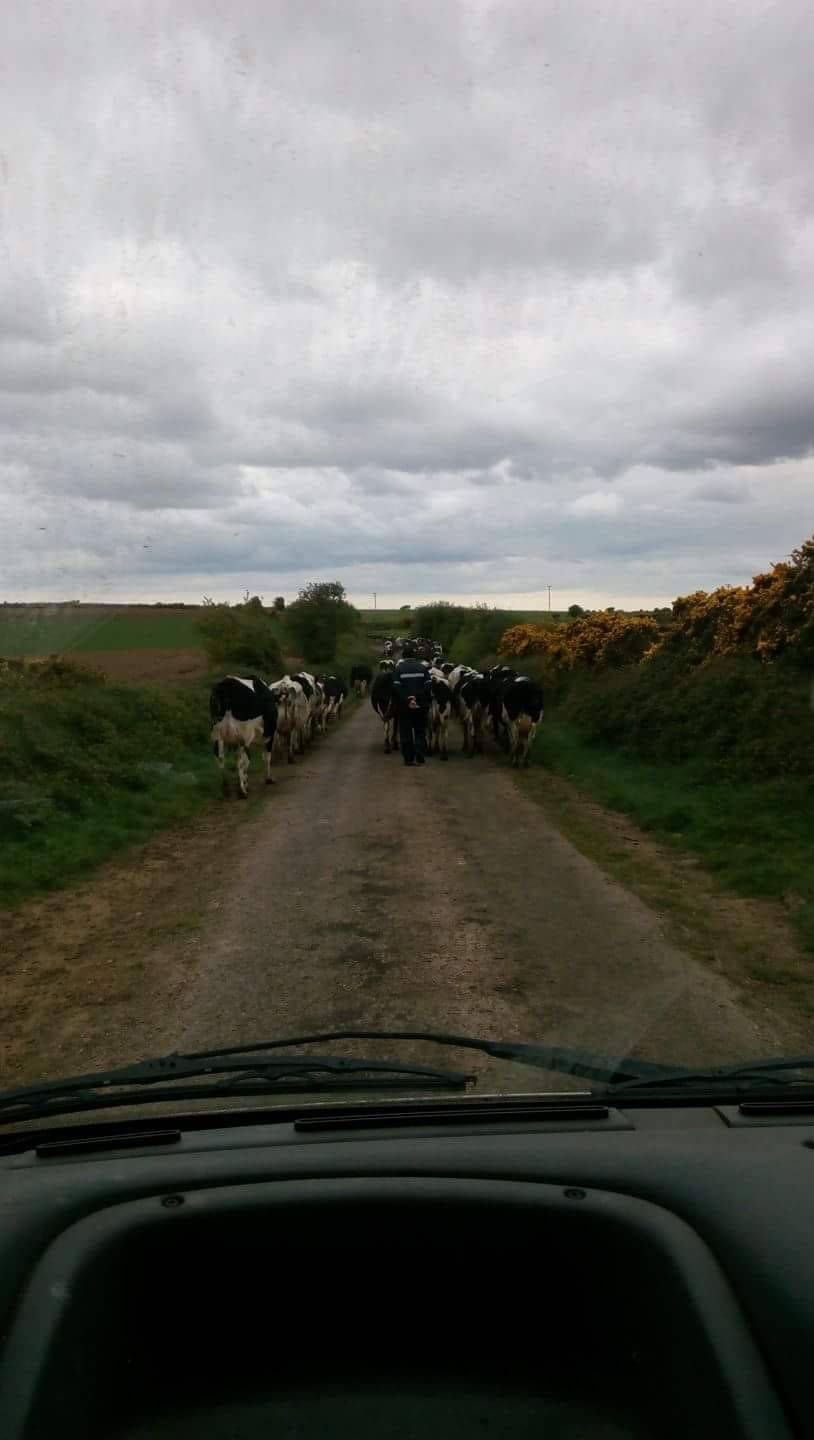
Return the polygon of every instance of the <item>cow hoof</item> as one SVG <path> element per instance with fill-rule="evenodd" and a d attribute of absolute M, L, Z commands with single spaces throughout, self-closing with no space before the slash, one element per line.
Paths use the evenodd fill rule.
<path fill-rule="evenodd" d="M 238 798 L 244 800 L 248 799 L 248 791 L 239 790 L 238 794 Z"/>
<path fill-rule="evenodd" d="M 271 776 L 267 776 L 265 782 L 266 786 L 270 786 L 274 784 L 274 780 Z"/>

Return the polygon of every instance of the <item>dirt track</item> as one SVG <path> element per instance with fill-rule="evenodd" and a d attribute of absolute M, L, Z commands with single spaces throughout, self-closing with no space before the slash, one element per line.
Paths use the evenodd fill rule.
<path fill-rule="evenodd" d="M 324 1028 L 431 1028 L 508 1038 L 533 1039 L 697 1064 L 790 1048 L 790 1038 L 743 1003 L 736 986 L 668 941 L 659 917 L 572 847 L 495 759 L 464 760 L 455 748 L 449 763 L 409 769 L 381 750 L 381 726 L 364 704 L 296 768 L 277 768 L 275 789 L 251 816 L 235 801 L 191 829 L 164 835 L 69 895 L 51 895 L 9 918 L 3 949 L 2 1081 L 73 1072 L 177 1048 L 200 1048 Z M 464 1066 L 503 1088 L 535 1088 L 541 1077 L 529 1070 L 474 1059 Z M 412 1045 L 411 1057 L 439 1061 L 439 1052 Z"/>

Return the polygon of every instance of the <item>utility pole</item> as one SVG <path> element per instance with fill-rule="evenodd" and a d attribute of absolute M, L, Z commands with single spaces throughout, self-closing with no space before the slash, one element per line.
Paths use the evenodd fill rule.
<path fill-rule="evenodd" d="M 375 612 L 377 606 L 377 592 L 373 592 L 373 607 Z"/>
<path fill-rule="evenodd" d="M 551 610 L 551 585 L 547 585 L 548 595 L 548 607 L 549 613 Z"/>

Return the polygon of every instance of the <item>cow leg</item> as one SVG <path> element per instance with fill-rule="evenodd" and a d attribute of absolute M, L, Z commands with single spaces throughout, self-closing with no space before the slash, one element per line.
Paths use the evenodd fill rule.
<path fill-rule="evenodd" d="M 291 765 L 295 764 L 295 755 L 296 735 L 293 726 L 288 735 L 288 750 L 287 763 Z"/>
<path fill-rule="evenodd" d="M 222 736 L 218 735 L 217 739 L 213 743 L 213 750 L 221 775 L 221 781 L 223 793 L 228 795 L 228 778 L 225 767 L 225 746 Z"/>
<path fill-rule="evenodd" d="M 240 798 L 247 798 L 248 794 L 248 781 L 250 762 L 250 758 L 249 753 L 245 745 L 241 744 L 238 750 L 238 759 L 237 764 L 239 792 Z"/>
<path fill-rule="evenodd" d="M 274 782 L 271 772 L 272 758 L 272 750 L 274 742 L 274 737 L 272 736 L 266 739 L 264 751 L 265 777 L 265 781 L 266 785 L 272 785 Z"/>
<path fill-rule="evenodd" d="M 439 747 L 440 758 L 444 761 L 448 761 L 447 740 L 447 721 L 445 717 L 440 722 L 438 749 Z"/>

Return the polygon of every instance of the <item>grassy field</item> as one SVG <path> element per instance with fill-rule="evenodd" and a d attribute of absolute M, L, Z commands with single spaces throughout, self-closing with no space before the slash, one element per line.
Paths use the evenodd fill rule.
<path fill-rule="evenodd" d="M 179 613 L 166 615 L 128 614 L 114 616 L 101 622 L 97 628 L 72 648 L 79 651 L 137 650 L 163 648 L 195 648 L 201 646 L 201 636 L 197 626 L 197 616 L 193 613 Z"/>
<path fill-rule="evenodd" d="M 85 613 L 82 609 L 48 612 L 40 611 L 15 611 L 8 615 L 0 613 L 0 654 L 9 657 L 58 653 L 171 648 L 194 648 L 200 645 L 196 611 L 135 610 L 107 615 L 89 606 Z"/>
<path fill-rule="evenodd" d="M 724 886 L 739 895 L 783 899 L 807 949 L 814 955 L 814 847 L 811 842 L 811 816 L 814 811 L 814 784 L 796 777 L 759 781 L 710 781 L 708 767 L 650 762 L 581 740 L 573 726 L 549 712 L 535 742 L 536 761 L 568 779 L 608 808 L 632 816 L 642 828 L 680 851 L 693 852 Z"/>

